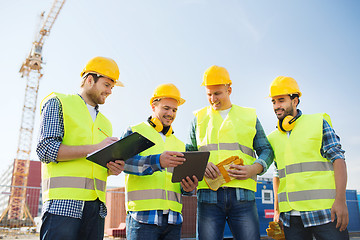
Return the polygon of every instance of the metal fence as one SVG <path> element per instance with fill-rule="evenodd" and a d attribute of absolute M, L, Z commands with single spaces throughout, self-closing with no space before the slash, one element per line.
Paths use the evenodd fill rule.
<path fill-rule="evenodd" d="M 4 239 L 29 239 L 33 236 L 30 235 L 36 235 L 37 227 L 40 223 L 40 218 L 42 205 L 41 196 L 41 187 L 24 187 L 4 185 L 0 185 L 0 236 Z M 22 197 L 26 200 L 22 202 L 26 203 L 19 208 L 11 208 L 10 203 L 11 198 L 14 197 L 14 192 L 19 192 L 16 190 L 25 190 L 25 195 Z M 10 214 L 9 215 L 10 211 L 17 211 L 18 214 Z"/>

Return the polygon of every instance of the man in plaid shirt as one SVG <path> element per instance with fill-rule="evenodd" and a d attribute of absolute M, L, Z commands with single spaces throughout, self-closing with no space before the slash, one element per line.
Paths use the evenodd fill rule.
<path fill-rule="evenodd" d="M 124 168 L 126 189 L 126 208 L 127 212 L 126 229 L 126 238 L 133 240 L 140 240 L 144 239 L 153 240 L 159 239 L 170 240 L 181 239 L 181 229 L 183 218 L 181 213 L 182 209 L 182 194 L 187 195 L 192 195 L 198 184 L 198 179 L 194 176 L 188 176 L 179 183 L 174 183 L 171 181 L 172 177 L 173 168 L 182 164 L 185 160 L 181 152 L 185 152 L 185 144 L 173 135 L 172 125 L 177 113 L 178 107 L 186 101 L 180 97 L 180 92 L 174 84 L 161 84 L 155 90 L 150 102 L 152 110 L 152 114 L 146 121 L 130 127 L 123 136 L 127 136 L 133 132 L 137 132 L 143 135 L 155 143 L 154 146 L 127 160 Z"/>
<path fill-rule="evenodd" d="M 112 136 L 112 126 L 110 122 L 98 109 L 98 104 L 104 104 L 107 97 L 112 93 L 112 89 L 115 85 L 124 86 L 118 81 L 119 75 L 119 70 L 115 61 L 109 58 L 95 57 L 89 61 L 81 74 L 82 80 L 80 94 L 67 94 L 53 93 L 43 100 L 41 106 L 41 123 L 39 139 L 36 151 L 42 163 L 42 185 L 43 207 L 42 224 L 40 234 L 40 239 L 64 239 L 68 240 L 89 239 L 99 240 L 104 238 L 104 219 L 106 215 L 105 198 L 106 180 L 109 175 L 117 175 L 121 173 L 124 167 L 124 162 L 119 160 L 107 164 L 108 169 L 102 167 L 85 159 L 88 154 L 104 147 L 114 142 L 118 139 Z"/>
<path fill-rule="evenodd" d="M 345 194 L 346 190 L 347 175 L 344 152 L 341 148 L 339 137 L 335 133 L 331 125 L 330 117 L 326 114 L 303 114 L 297 107 L 301 93 L 297 83 L 293 78 L 280 76 L 273 81 L 270 88 L 270 95 L 275 113 L 278 119 L 278 129 L 271 133 L 268 138 L 274 150 L 276 170 L 274 175 L 275 213 L 274 220 L 282 222 L 286 239 L 295 240 L 312 240 L 314 236 L 317 239 L 349 239 L 347 228 L 349 220 Z"/>

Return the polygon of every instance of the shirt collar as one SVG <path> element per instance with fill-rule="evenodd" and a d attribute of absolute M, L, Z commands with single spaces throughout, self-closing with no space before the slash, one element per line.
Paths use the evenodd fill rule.
<path fill-rule="evenodd" d="M 95 109 L 98 114 L 99 111 L 99 105 L 98 104 L 93 108 Z M 80 94 L 76 94 L 86 103 L 84 104 L 87 104 Z"/>

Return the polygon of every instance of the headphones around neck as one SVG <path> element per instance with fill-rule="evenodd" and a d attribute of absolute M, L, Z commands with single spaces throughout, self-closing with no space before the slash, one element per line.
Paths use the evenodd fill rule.
<path fill-rule="evenodd" d="M 171 126 L 167 127 L 164 128 L 164 127 L 160 120 L 157 118 L 155 117 L 154 119 L 151 115 L 148 119 L 148 123 L 158 132 L 162 132 L 165 136 L 170 136 L 173 132 L 172 128 Z"/>
<path fill-rule="evenodd" d="M 294 127 L 295 125 L 295 121 L 302 115 L 298 115 L 294 117 L 290 115 L 287 116 L 281 120 L 278 120 L 278 124 L 277 127 L 279 131 L 283 132 L 287 132 L 291 131 Z"/>

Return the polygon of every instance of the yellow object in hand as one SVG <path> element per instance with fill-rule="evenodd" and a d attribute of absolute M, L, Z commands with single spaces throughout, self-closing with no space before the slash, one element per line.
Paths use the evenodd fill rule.
<path fill-rule="evenodd" d="M 216 165 L 221 173 L 222 174 L 215 179 L 207 178 L 205 175 L 204 179 L 207 184 L 211 190 L 216 191 L 221 185 L 229 182 L 235 178 L 229 176 L 227 170 L 230 169 L 230 165 L 244 165 L 243 159 L 241 159 L 237 156 L 231 156 Z"/>
<path fill-rule="evenodd" d="M 266 229 L 267 235 L 272 238 L 276 240 L 285 240 L 285 236 L 283 231 L 280 226 L 278 222 L 270 222 L 269 224 L 269 228 Z"/>

